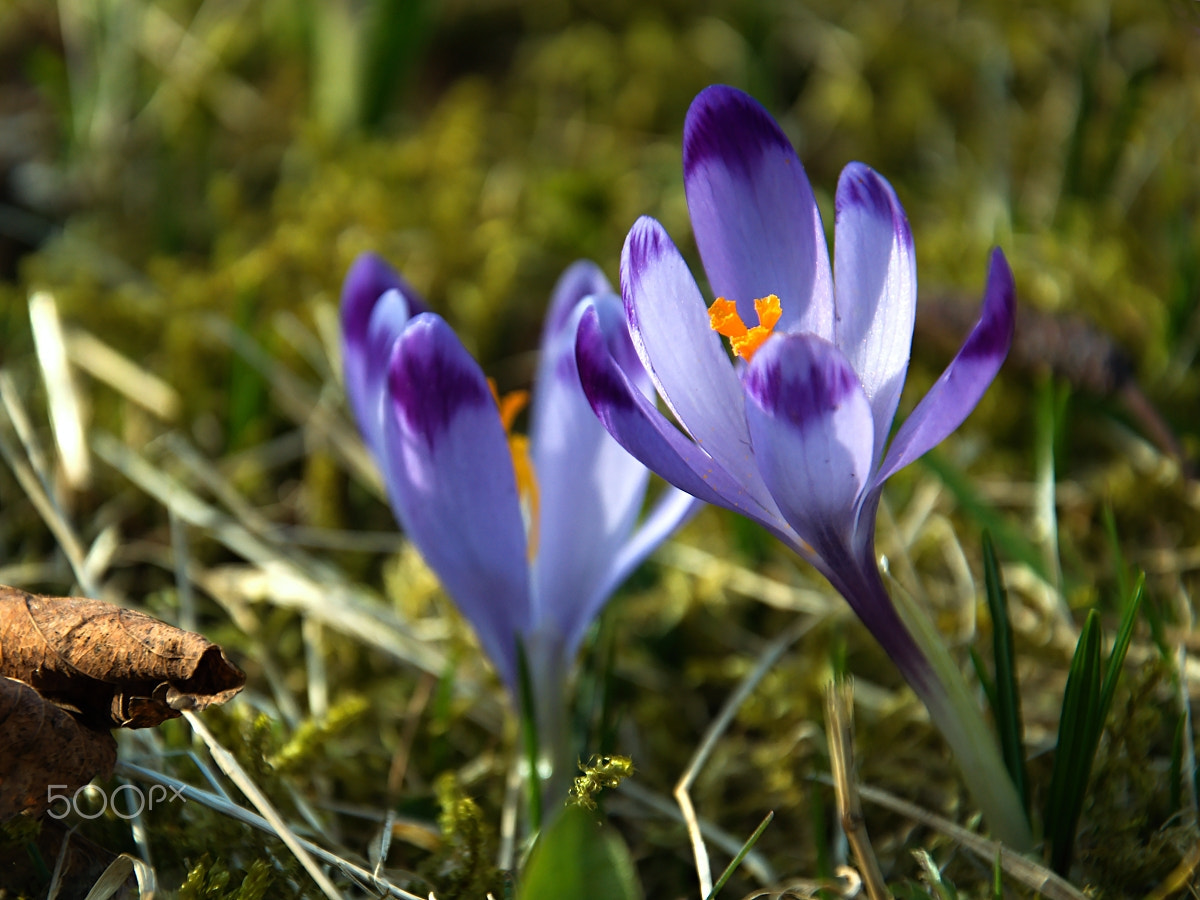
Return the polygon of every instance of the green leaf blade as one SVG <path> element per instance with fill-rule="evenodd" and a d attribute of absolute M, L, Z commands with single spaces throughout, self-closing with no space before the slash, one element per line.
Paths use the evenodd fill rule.
<path fill-rule="evenodd" d="M 1028 816 L 1029 810 L 1029 789 L 1023 741 L 1023 727 L 1012 630 L 1009 618 L 1006 592 L 1002 581 L 993 543 L 990 534 L 985 531 L 983 537 L 984 571 L 987 601 L 993 624 L 993 650 L 995 677 L 990 695 L 1004 762 Z"/>
<path fill-rule="evenodd" d="M 643 895 L 627 845 L 616 831 L 597 821 L 591 813 L 579 807 L 568 807 L 560 813 L 542 833 L 523 875 L 517 896 L 519 900 L 642 900 Z"/>
<path fill-rule="evenodd" d="M 1050 850 L 1051 868 L 1064 876 L 1070 866 L 1075 830 L 1082 807 L 1099 733 L 1098 725 L 1101 683 L 1101 659 L 1102 631 L 1098 615 L 1094 609 L 1088 614 L 1072 660 L 1064 694 L 1050 788 L 1044 812 L 1044 826 Z"/>

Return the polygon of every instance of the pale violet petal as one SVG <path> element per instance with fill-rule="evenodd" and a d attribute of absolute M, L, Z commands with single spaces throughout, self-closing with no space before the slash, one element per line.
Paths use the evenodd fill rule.
<path fill-rule="evenodd" d="M 776 335 L 759 350 L 745 371 L 747 418 L 761 472 L 782 514 L 800 536 L 821 555 L 823 547 L 839 540 L 851 547 L 859 498 L 871 475 L 873 430 L 870 406 L 849 362 L 833 344 L 811 334 Z"/>
<path fill-rule="evenodd" d="M 910 355 L 916 304 L 916 269 L 911 228 L 889 183 L 864 164 L 852 163 L 841 172 L 835 203 L 834 273 L 836 305 L 835 343 L 852 365 L 872 407 L 875 438 L 874 459 L 878 464 L 903 387 Z"/>
<path fill-rule="evenodd" d="M 610 434 L 631 454 L 670 483 L 700 499 L 744 514 L 777 532 L 791 532 L 768 495 L 768 507 L 761 506 L 739 481 L 734 478 L 663 416 L 649 399 L 635 386 L 622 370 L 614 356 L 595 310 L 586 310 L 579 325 L 576 356 L 581 382 L 593 410 Z"/>
<path fill-rule="evenodd" d="M 575 358 L 575 334 L 581 314 L 590 307 L 609 322 L 615 338 L 624 342 L 626 362 L 641 368 L 626 335 L 621 302 L 614 294 L 603 294 L 576 305 L 565 326 L 552 332 L 542 347 L 530 432 L 533 461 L 540 493 L 540 511 L 533 569 L 535 622 L 553 622 L 559 635 L 581 632 L 598 610 L 589 602 L 607 580 L 613 562 L 635 524 L 643 503 L 649 471 L 614 440 L 597 418 L 581 388 Z"/>
<path fill-rule="evenodd" d="M 1015 312 L 1015 289 L 1012 273 L 1001 250 L 995 249 L 992 254 L 980 317 L 958 353 L 933 386 L 897 431 L 874 481 L 876 488 L 897 471 L 914 461 L 939 443 L 959 426 L 975 407 L 995 377 L 1011 346 Z"/>
<path fill-rule="evenodd" d="M 377 398 L 368 394 L 365 383 L 368 366 L 375 365 L 385 369 L 388 359 L 375 360 L 368 354 L 367 341 L 368 327 L 378 300 L 389 290 L 398 290 L 405 297 L 409 316 L 426 310 L 419 296 L 395 270 L 376 254 L 368 252 L 358 256 L 346 274 L 343 284 L 339 311 L 342 329 L 343 372 L 346 390 L 353 411 L 361 427 L 374 421 Z"/>
<path fill-rule="evenodd" d="M 546 315 L 541 342 L 543 347 L 556 335 L 566 329 L 574 333 L 574 323 L 572 316 L 578 304 L 589 296 L 612 293 L 612 286 L 600 268 L 591 260 L 578 260 L 566 268 L 552 290 L 550 303 Z"/>
<path fill-rule="evenodd" d="M 526 540 L 511 456 L 499 414 L 485 377 L 449 326 L 438 316 L 427 313 L 413 318 L 395 345 L 389 367 L 383 463 L 392 506 L 405 531 L 476 632 L 481 643 L 509 687 L 516 692 L 516 636 L 527 633 L 531 624 Z"/>
<path fill-rule="evenodd" d="M 386 391 L 387 375 L 393 347 L 410 319 L 409 305 L 402 292 L 390 288 L 376 301 L 368 324 L 363 354 L 365 365 L 356 390 L 350 392 L 352 407 L 357 412 L 362 410 L 359 426 L 365 442 L 378 463 L 382 467 L 382 442 L 384 399 Z"/>
<path fill-rule="evenodd" d="M 584 600 L 582 613 L 577 618 L 576 626 L 566 634 L 568 651 L 573 654 L 591 621 L 600 611 L 610 596 L 641 563 L 669 536 L 703 507 L 702 501 L 671 485 L 656 501 L 644 520 L 640 523 L 610 563 L 605 579 L 593 593 Z"/>
<path fill-rule="evenodd" d="M 752 301 L 774 294 L 780 298 L 782 313 L 777 330 L 809 332 L 833 339 L 833 296 L 827 245 L 820 215 L 805 171 L 794 149 L 773 118 L 753 98 L 733 88 L 717 84 L 700 93 L 689 108 L 684 130 L 684 170 L 686 195 L 696 243 L 714 294 L 737 302 L 740 315 L 749 326 L 758 323 Z"/>
<path fill-rule="evenodd" d="M 706 307 L 684 260 L 658 221 L 644 216 L 635 223 L 626 240 L 621 261 L 621 286 L 630 336 L 642 362 L 670 410 L 703 452 L 741 485 L 760 507 L 768 508 L 771 500 L 755 465 L 746 424 L 741 383 L 719 335 L 711 329 Z"/>

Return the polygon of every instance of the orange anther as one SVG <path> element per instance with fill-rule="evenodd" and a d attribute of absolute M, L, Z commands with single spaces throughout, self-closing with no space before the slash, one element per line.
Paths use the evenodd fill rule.
<path fill-rule="evenodd" d="M 531 456 L 528 437 L 522 435 L 509 435 L 509 448 L 513 460 L 515 477 L 523 515 L 526 521 L 527 553 L 530 560 L 535 557 L 538 545 L 539 531 L 540 496 L 536 474 Z"/>
<path fill-rule="evenodd" d="M 537 479 L 531 456 L 528 437 L 518 434 L 512 434 L 511 430 L 516 418 L 529 401 L 529 391 L 517 390 L 500 396 L 494 379 L 487 378 L 488 384 L 499 411 L 502 424 L 507 437 L 518 492 L 526 525 L 528 555 L 531 561 L 537 552 L 539 517 L 539 492 Z"/>
<path fill-rule="evenodd" d="M 713 330 L 722 335 L 731 338 L 743 335 L 747 332 L 747 328 L 737 311 L 736 302 L 723 298 L 717 298 L 709 308 L 710 326 Z"/>
<path fill-rule="evenodd" d="M 728 337 L 734 354 L 749 361 L 771 334 L 782 313 L 780 301 L 776 295 L 772 294 L 753 301 L 760 324 L 748 329 L 737 311 L 736 302 L 723 298 L 717 298 L 709 308 L 710 328 L 722 335 Z"/>
<path fill-rule="evenodd" d="M 498 407 L 503 427 L 506 433 L 510 433 L 516 418 L 529 402 L 529 392 L 524 390 L 515 390 L 501 396 L 498 391 L 495 380 L 489 377 L 487 381 L 493 397 Z"/>
<path fill-rule="evenodd" d="M 754 300 L 755 310 L 761 326 L 769 330 L 773 329 L 781 316 L 782 312 L 780 301 L 776 295 L 772 294 L 766 297 Z"/>

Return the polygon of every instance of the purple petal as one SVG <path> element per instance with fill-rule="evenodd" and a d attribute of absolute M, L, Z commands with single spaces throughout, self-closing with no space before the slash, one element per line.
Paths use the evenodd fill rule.
<path fill-rule="evenodd" d="M 626 240 L 621 260 L 621 284 L 630 335 L 638 354 L 668 406 L 699 447 L 765 509 L 772 503 L 756 468 L 746 426 L 741 383 L 719 335 L 711 329 L 705 304 L 683 259 L 659 222 L 644 216 L 635 223 Z"/>
<path fill-rule="evenodd" d="M 773 337 L 758 351 L 746 371 L 747 418 L 761 472 L 785 519 L 819 553 L 837 536 L 850 546 L 858 500 L 870 476 L 874 441 L 870 406 L 850 364 L 836 347 L 815 335 L 792 334 Z"/>
<path fill-rule="evenodd" d="M 608 431 L 627 451 L 668 482 L 700 499 L 741 513 L 785 535 L 791 531 L 768 496 L 769 507 L 764 507 L 733 477 L 666 419 L 621 369 L 610 348 L 598 314 L 594 309 L 588 309 L 581 319 L 576 347 L 576 356 L 582 387 L 595 413 Z"/>
<path fill-rule="evenodd" d="M 613 439 L 598 420 L 582 390 L 575 360 L 575 335 L 581 314 L 590 307 L 609 324 L 615 342 L 623 343 L 625 361 L 641 369 L 626 332 L 620 299 L 607 293 L 575 307 L 565 327 L 547 333 L 535 386 L 531 425 L 532 456 L 540 491 L 540 514 L 537 549 L 533 567 L 534 622 L 552 622 L 557 635 L 581 634 L 608 595 L 596 596 L 608 579 L 613 562 L 633 527 L 642 506 L 650 472 Z"/>
<path fill-rule="evenodd" d="M 782 309 L 779 331 L 805 331 L 833 339 L 833 296 L 827 246 L 819 213 L 806 174 L 791 144 L 767 111 L 747 94 L 726 86 L 711 86 L 699 94 L 690 107 L 684 129 L 684 169 L 686 194 L 696 242 L 714 294 L 736 301 L 743 320 L 750 326 L 757 322 L 752 301 L 774 293 L 780 298 Z"/>
<path fill-rule="evenodd" d="M 834 264 L 836 305 L 836 343 L 851 364 L 871 404 L 874 419 L 875 461 L 880 459 L 902 389 L 910 356 L 916 303 L 916 269 L 911 229 L 893 190 L 884 179 L 864 164 L 851 163 L 843 169 L 836 196 Z"/>
<path fill-rule="evenodd" d="M 881 579 L 871 546 L 863 556 L 852 553 L 845 545 L 823 547 L 822 570 L 891 659 L 915 693 L 925 702 L 939 723 L 944 720 L 937 716 L 945 710 L 945 690 L 930 662 L 902 620 Z"/>
<path fill-rule="evenodd" d="M 367 367 L 372 363 L 367 346 L 367 333 L 374 309 L 381 296 L 389 290 L 398 290 L 405 296 L 409 316 L 426 310 L 425 304 L 407 282 L 378 255 L 368 252 L 358 256 L 348 271 L 343 283 L 340 307 L 343 348 L 343 369 L 346 390 L 358 422 L 365 432 L 366 424 L 375 421 L 374 400 L 365 387 Z M 375 363 L 380 366 L 386 365 L 386 358 Z"/>
<path fill-rule="evenodd" d="M 388 367 L 394 345 L 410 319 L 409 306 L 403 294 L 396 289 L 389 289 L 376 301 L 368 326 L 362 359 L 364 363 L 361 381 L 347 384 L 352 407 L 355 411 L 361 433 L 378 464 L 382 465 L 382 441 L 384 406 Z"/>
<path fill-rule="evenodd" d="M 998 248 L 992 251 L 981 316 L 956 356 L 899 429 L 874 480 L 876 488 L 892 475 L 931 449 L 957 428 L 978 403 L 997 373 L 1010 348 L 1013 334 L 1015 307 L 1015 290 L 1012 273 L 1002 252 Z"/>
<path fill-rule="evenodd" d="M 483 647 L 511 689 L 517 689 L 515 635 L 527 633 L 531 622 L 525 534 L 508 442 L 486 379 L 449 326 L 438 316 L 427 313 L 414 318 L 396 342 L 389 366 L 383 461 L 390 498 L 401 525 L 476 632 Z"/>
<path fill-rule="evenodd" d="M 571 264 L 559 278 L 552 292 L 550 304 L 546 316 L 542 339 L 543 348 L 551 337 L 567 328 L 574 334 L 574 325 L 570 321 L 575 308 L 582 300 L 591 295 L 612 293 L 612 287 L 600 268 L 589 260 L 580 260 Z"/>
<path fill-rule="evenodd" d="M 605 579 L 585 601 L 577 618 L 577 627 L 567 632 L 567 651 L 573 655 L 587 628 L 611 595 L 648 556 L 673 532 L 703 507 L 703 503 L 695 497 L 675 487 L 668 487 L 614 558 L 610 560 Z"/>

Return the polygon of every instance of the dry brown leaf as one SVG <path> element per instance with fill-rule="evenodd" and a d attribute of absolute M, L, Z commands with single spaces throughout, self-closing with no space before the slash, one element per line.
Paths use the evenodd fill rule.
<path fill-rule="evenodd" d="M 22 812 L 38 815 L 45 811 L 51 798 L 47 787 L 53 785 L 59 795 L 72 795 L 76 789 L 96 777 L 110 774 L 116 759 L 116 742 L 108 730 L 98 731 L 81 724 L 69 713 L 49 702 L 27 684 L 11 678 L 0 678 L 0 822 Z"/>
<path fill-rule="evenodd" d="M 38 596 L 0 585 L 0 675 L 19 679 L 59 706 L 75 710 L 83 723 L 95 729 L 152 727 L 187 710 L 201 710 L 210 705 L 225 702 L 241 690 L 246 676 L 226 658 L 222 649 L 196 634 L 184 631 L 146 615 L 98 600 Z"/>

